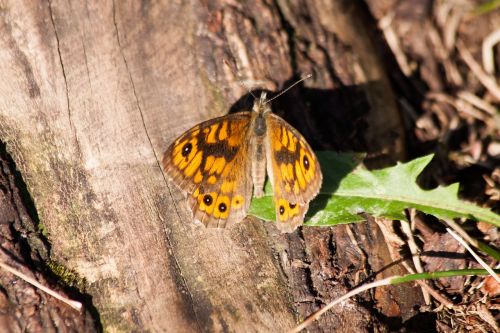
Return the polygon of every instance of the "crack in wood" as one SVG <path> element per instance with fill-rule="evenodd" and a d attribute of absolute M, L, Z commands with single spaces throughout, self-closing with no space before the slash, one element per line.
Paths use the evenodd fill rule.
<path fill-rule="evenodd" d="M 180 218 L 180 215 L 175 204 L 168 182 L 162 169 L 160 161 L 157 155 L 147 128 L 141 106 L 140 105 L 132 75 L 129 68 L 127 60 L 123 51 L 120 38 L 118 26 L 116 18 L 116 2 L 113 0 L 112 5 L 112 17 L 119 49 L 121 55 L 131 84 L 137 108 L 138 109 L 144 131 L 153 153 L 158 167 L 159 168 L 165 183 L 169 191 L 170 196 L 174 205 L 177 216 Z M 181 288 L 185 290 L 187 293 L 191 309 L 195 317 L 197 326 L 199 331 L 202 331 L 201 326 L 196 309 L 194 305 L 194 301 L 192 293 L 183 274 L 178 260 L 175 255 L 171 240 L 167 233 L 165 231 L 165 239 L 171 254 L 170 255 L 173 260 L 175 266 L 176 272 L 180 278 L 182 284 Z"/>

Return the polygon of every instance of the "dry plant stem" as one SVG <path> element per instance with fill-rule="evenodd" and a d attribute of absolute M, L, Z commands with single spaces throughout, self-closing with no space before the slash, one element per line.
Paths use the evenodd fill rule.
<path fill-rule="evenodd" d="M 461 41 L 457 41 L 457 48 L 462 58 L 474 74 L 489 92 L 500 102 L 500 88 L 494 78 L 484 71 L 480 65 L 476 62 L 471 54 L 464 45 Z"/>
<path fill-rule="evenodd" d="M 484 304 L 479 304 L 477 311 L 470 311 L 473 313 L 477 314 L 478 316 L 492 327 L 494 332 L 499 332 L 500 330 L 500 329 L 495 318 L 492 314 L 489 308 Z"/>
<path fill-rule="evenodd" d="M 402 231 L 406 234 L 408 246 L 412 255 L 412 258 L 415 269 L 418 273 L 424 272 L 421 262 L 419 254 L 419 249 L 417 245 L 413 236 L 413 232 L 411 228 L 410 222 L 401 220 Z M 424 298 L 426 304 L 429 305 L 431 300 L 430 301 L 430 296 L 426 288 L 423 288 L 422 291 Z M 413 221 L 415 214 L 415 210 L 411 208 L 409 212 L 410 214 L 410 219 Z"/>
<path fill-rule="evenodd" d="M 399 254 L 394 250 L 397 244 L 400 248 L 404 243 L 395 233 L 392 229 L 386 226 L 383 222 L 376 218 L 375 221 L 381 230 L 386 242 L 388 245 L 388 249 L 392 260 L 397 262 L 400 258 Z M 416 280 L 415 282 L 424 290 L 433 297 L 439 302 L 449 308 L 453 306 L 452 302 L 432 288 L 424 281 Z M 414 269 L 405 261 L 401 261 L 404 268 L 411 274 L 415 273 Z"/>
<path fill-rule="evenodd" d="M 427 98 L 432 99 L 436 101 L 449 104 L 457 110 L 457 111 L 465 113 L 475 118 L 486 122 L 487 118 L 484 114 L 474 108 L 474 104 L 469 101 L 471 99 L 469 95 L 461 95 L 469 98 L 467 99 L 461 97 L 459 92 L 459 100 L 453 96 L 448 95 L 444 93 L 431 92 L 426 95 Z"/>
<path fill-rule="evenodd" d="M 472 249 L 463 238 L 449 228 L 447 228 L 447 230 L 461 245 L 465 247 L 478 262 L 482 266 L 486 269 L 491 276 L 500 284 L 500 278 L 487 263 L 482 260 Z"/>
<path fill-rule="evenodd" d="M 364 252 L 362 250 L 351 228 L 352 228 L 352 225 L 348 224 L 346 226 L 346 231 L 349 238 L 353 244 L 356 248 L 357 251 L 363 259 L 365 261 L 366 261 L 366 257 Z"/>
<path fill-rule="evenodd" d="M 457 92 L 457 96 L 461 99 L 466 101 L 478 109 L 483 111 L 487 113 L 491 116 L 495 116 L 496 112 L 496 111 L 495 107 L 486 101 L 468 91 L 463 91 Z"/>
<path fill-rule="evenodd" d="M 445 23 L 443 28 L 443 37 L 447 52 L 451 51 L 456 42 L 457 35 L 457 31 L 461 20 L 463 16 L 464 12 L 458 9 L 459 10 L 451 10 L 450 15 L 446 18 Z"/>
<path fill-rule="evenodd" d="M 445 297 L 428 285 L 426 281 L 419 280 L 415 280 L 415 284 L 416 282 L 422 289 L 425 296 L 424 290 L 425 291 L 430 295 L 437 301 L 448 308 L 452 308 L 454 304 Z M 404 260 L 402 263 L 406 270 L 411 274 L 415 274 L 413 268 L 408 265 Z"/>
<path fill-rule="evenodd" d="M 480 247 L 478 241 L 469 236 L 463 229 L 459 224 L 450 219 L 445 219 L 447 220 L 444 220 L 449 227 L 450 227 L 471 245 L 479 249 Z"/>
<path fill-rule="evenodd" d="M 496 44 L 500 42 L 500 29 L 498 29 L 489 34 L 483 41 L 482 46 L 482 58 L 484 70 L 489 74 L 493 76 L 495 75 L 495 70 L 494 51 L 493 49 Z"/>
<path fill-rule="evenodd" d="M 436 56 L 442 63 L 446 76 L 447 80 L 451 83 L 456 86 L 463 86 L 463 80 L 454 62 L 450 60 L 449 53 L 451 53 L 447 50 L 437 29 L 432 23 L 429 23 L 427 29 L 428 27 L 428 35 L 431 41 L 434 46 L 433 51 L 435 52 Z"/>
<path fill-rule="evenodd" d="M 413 235 L 413 231 L 411 227 L 410 222 L 403 220 L 401 220 L 402 229 L 408 239 L 408 244 L 410 251 L 412 255 L 413 261 L 415 268 L 418 273 L 422 273 L 424 271 L 421 263 L 419 253 L 419 249 L 416 243 Z M 415 209 L 410 209 L 410 221 L 413 221 L 416 213 Z"/>
<path fill-rule="evenodd" d="M 354 289 L 337 299 L 328 304 L 324 307 L 310 316 L 302 323 L 288 332 L 293 333 L 299 332 L 304 329 L 308 326 L 313 322 L 318 319 L 326 312 L 334 306 L 345 300 L 362 292 L 370 289 L 382 286 L 390 285 L 392 280 L 395 278 L 398 278 L 398 276 L 392 276 L 392 277 L 366 284 Z"/>
<path fill-rule="evenodd" d="M 38 282 L 32 278 L 27 276 L 4 263 L 0 263 L 0 267 L 14 275 L 31 284 L 36 287 L 55 298 L 67 304 L 79 312 L 82 308 L 82 304 L 80 302 L 74 301 L 62 296 L 54 291 L 42 285 Z"/>
<path fill-rule="evenodd" d="M 383 32 L 386 40 L 388 44 L 395 56 L 396 60 L 400 67 L 402 72 L 407 76 L 411 76 L 412 72 L 411 66 L 409 65 L 408 60 L 405 54 L 401 48 L 400 42 L 395 31 L 391 24 L 393 20 L 394 16 L 394 12 L 391 12 L 383 17 L 378 23 L 379 27 Z"/>

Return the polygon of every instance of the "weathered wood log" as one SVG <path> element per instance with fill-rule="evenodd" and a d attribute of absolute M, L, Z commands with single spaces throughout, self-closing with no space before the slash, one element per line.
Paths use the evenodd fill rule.
<path fill-rule="evenodd" d="M 325 261 L 356 251 L 353 244 L 330 254 L 328 245 L 338 236 L 346 240 L 344 231 L 307 229 L 289 236 L 277 235 L 274 226 L 248 217 L 244 223 L 228 230 L 205 229 L 192 224 L 181 193 L 165 180 L 159 161 L 168 144 L 183 131 L 202 120 L 225 114 L 246 91 L 239 79 L 257 83 L 259 88 L 277 91 L 301 72 L 314 72 L 315 79 L 300 91 L 294 90 L 276 102 L 277 108 L 317 146 L 371 150 L 396 158 L 402 156 L 401 127 L 391 88 L 373 46 L 363 49 L 369 34 L 351 34 L 352 14 L 337 11 L 348 8 L 343 1 L 286 4 L 282 2 L 262 1 L 244 4 L 220 1 L 167 1 L 163 3 L 51 1 L 47 2 L 3 2 L 0 23 L 0 68 L 3 79 L 0 83 L 0 140 L 5 142 L 26 182 L 51 245 L 50 260 L 75 273 L 83 280 L 79 287 L 91 296 L 105 331 L 284 331 L 346 287 L 313 291 L 328 265 Z M 376 322 L 368 311 L 355 305 L 322 320 L 325 330 L 358 331 Z M 376 126 L 358 126 L 364 104 L 371 107 L 368 118 Z M 224 63 L 224 59 L 237 66 L 241 77 L 236 77 Z M 329 273 L 345 270 L 346 262 L 341 261 Z M 311 267 L 297 266 L 298 262 L 314 263 Z"/>

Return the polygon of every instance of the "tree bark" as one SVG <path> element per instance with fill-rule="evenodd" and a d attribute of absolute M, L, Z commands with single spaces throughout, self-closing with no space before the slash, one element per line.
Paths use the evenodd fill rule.
<path fill-rule="evenodd" d="M 315 78 L 305 88 L 292 90 L 276 101 L 275 111 L 289 120 L 317 147 L 368 150 L 396 159 L 403 156 L 401 126 L 392 90 L 372 44 L 367 53 L 363 43 L 370 35 L 355 35 L 351 32 L 352 14 L 336 12 L 349 7 L 342 1 L 293 2 L 275 1 L 240 2 L 195 0 L 154 2 L 8 1 L 1 3 L 0 34 L 0 96 L 0 140 L 5 142 L 26 182 L 50 245 L 50 260 L 79 276 L 80 288 L 91 296 L 105 331 L 163 331 L 180 332 L 203 331 L 285 331 L 336 294 L 352 286 L 329 288 L 323 274 L 332 256 L 342 256 L 349 248 L 333 254 L 331 245 L 345 230 L 307 228 L 289 236 L 277 235 L 274 226 L 249 217 L 242 224 L 228 230 L 205 229 L 192 224 L 182 194 L 164 178 L 159 161 L 172 140 L 195 123 L 226 113 L 248 91 L 238 81 L 250 82 L 256 87 L 277 91 L 302 72 L 312 72 Z M 354 331 L 376 325 L 377 320 L 363 306 L 355 305 L 329 315 L 315 329 Z M 344 269 L 350 263 L 341 261 L 328 274 Z M 225 60 L 238 67 L 238 76 L 228 69 Z M 378 121 L 367 127 L 367 122 L 384 117 L 384 129 Z M 324 289 L 314 290 L 320 283 Z"/>

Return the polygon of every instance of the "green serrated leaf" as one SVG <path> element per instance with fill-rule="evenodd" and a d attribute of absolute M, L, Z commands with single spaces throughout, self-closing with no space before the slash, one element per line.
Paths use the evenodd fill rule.
<path fill-rule="evenodd" d="M 318 157 L 322 166 L 324 177 L 324 182 L 320 195 L 311 202 L 306 218 L 306 225 L 313 226 L 328 226 L 364 221 L 359 213 L 368 213 L 374 216 L 381 216 L 393 219 L 405 219 L 404 210 L 408 208 L 414 208 L 442 219 L 447 219 L 463 217 L 479 220 L 500 226 L 500 215 L 471 203 L 458 199 L 458 183 L 430 190 L 421 189 L 416 182 L 417 177 L 432 159 L 432 155 L 425 156 L 406 163 L 399 163 L 393 167 L 377 170 L 369 170 L 358 165 L 360 160 L 359 155 L 347 154 L 336 154 L 332 152 L 319 152 Z M 272 200 L 272 188 L 267 184 L 264 198 L 253 199 L 250 210 L 250 214 L 268 220 L 275 221 L 275 213 Z"/>

